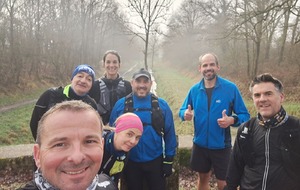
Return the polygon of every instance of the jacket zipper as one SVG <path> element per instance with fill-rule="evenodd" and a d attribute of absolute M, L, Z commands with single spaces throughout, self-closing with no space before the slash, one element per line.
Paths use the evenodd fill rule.
<path fill-rule="evenodd" d="M 266 160 L 264 173 L 262 185 L 262 190 L 266 190 L 267 182 L 268 173 L 269 169 L 269 164 L 270 160 L 269 155 L 270 155 L 269 144 L 270 128 L 268 129 L 267 130 L 267 131 L 265 135 L 265 154 Z"/>

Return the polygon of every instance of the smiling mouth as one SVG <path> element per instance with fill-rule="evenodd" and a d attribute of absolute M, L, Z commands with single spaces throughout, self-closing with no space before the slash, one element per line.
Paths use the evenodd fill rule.
<path fill-rule="evenodd" d="M 66 174 L 72 175 L 76 175 L 82 173 L 87 169 L 85 167 L 84 169 L 77 171 L 65 171 Z"/>

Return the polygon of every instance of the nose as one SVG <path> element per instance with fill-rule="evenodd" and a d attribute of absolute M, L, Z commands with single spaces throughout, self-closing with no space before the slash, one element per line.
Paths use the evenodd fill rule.
<path fill-rule="evenodd" d="M 74 145 L 70 150 L 69 152 L 68 161 L 73 162 L 75 164 L 79 164 L 84 160 L 85 160 L 86 157 L 82 147 L 79 145 Z"/>
<path fill-rule="evenodd" d="M 87 83 L 88 79 L 88 77 L 84 77 L 82 78 L 81 79 L 82 84 L 83 83 Z"/>
<path fill-rule="evenodd" d="M 263 93 L 259 98 L 259 101 L 263 101 L 266 100 L 267 96 L 266 97 Z"/>
<path fill-rule="evenodd" d="M 137 141 L 135 137 L 133 137 L 130 139 L 130 143 L 136 145 L 138 141 Z"/>

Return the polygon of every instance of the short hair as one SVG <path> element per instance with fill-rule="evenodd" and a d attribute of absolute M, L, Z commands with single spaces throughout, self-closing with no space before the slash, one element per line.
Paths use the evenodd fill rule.
<path fill-rule="evenodd" d="M 278 79 L 274 77 L 269 73 L 265 73 L 261 74 L 255 77 L 250 84 L 250 85 L 249 89 L 251 93 L 252 92 L 253 86 L 257 84 L 269 82 L 273 83 L 276 89 L 281 93 L 283 93 L 283 86 L 282 82 Z"/>
<path fill-rule="evenodd" d="M 217 65 L 219 65 L 218 58 L 216 54 L 212 53 L 206 53 L 202 55 L 199 57 L 199 63 L 201 66 L 202 62 L 202 58 L 207 55 L 211 55 L 215 58 L 216 64 Z"/>
<path fill-rule="evenodd" d="M 103 58 L 103 63 L 105 63 L 106 58 L 108 54 L 112 54 L 116 56 L 118 59 L 119 63 L 121 63 L 121 59 L 119 53 L 117 51 L 113 50 L 109 50 L 105 52 Z"/>
<path fill-rule="evenodd" d="M 95 112 L 95 113 L 98 118 L 100 122 L 100 130 L 102 131 L 103 124 L 99 114 L 98 113 L 93 107 L 86 103 L 80 100 L 71 100 L 69 101 L 64 101 L 60 103 L 58 103 L 52 107 L 43 115 L 38 124 L 37 135 L 37 136 L 36 140 L 37 144 L 41 145 L 41 135 L 45 127 L 44 123 L 47 118 L 52 114 L 61 111 L 80 112 L 87 111 L 91 111 Z"/>

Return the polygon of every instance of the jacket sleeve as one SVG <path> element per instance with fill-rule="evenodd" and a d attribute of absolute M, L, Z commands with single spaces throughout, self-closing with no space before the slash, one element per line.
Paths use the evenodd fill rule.
<path fill-rule="evenodd" d="M 233 148 L 230 158 L 229 164 L 227 172 L 226 180 L 227 186 L 225 189 L 228 190 L 236 190 L 237 188 L 240 184 L 241 178 L 243 174 L 245 165 L 244 161 L 240 147 L 238 138 L 240 133 L 241 133 L 241 128 L 243 127 L 240 127 L 237 134 Z"/>
<path fill-rule="evenodd" d="M 173 114 L 169 106 L 165 100 L 160 99 L 160 103 L 161 103 L 160 107 L 161 107 L 164 113 L 165 125 L 164 135 L 165 147 L 165 156 L 170 157 L 174 157 L 176 153 L 177 141 L 177 139 L 175 131 L 173 116 Z"/>
<path fill-rule="evenodd" d="M 242 96 L 240 92 L 236 86 L 235 95 L 235 97 L 233 106 L 233 110 L 237 117 L 238 118 L 237 122 L 233 125 L 231 126 L 236 126 L 236 127 L 245 122 L 249 120 L 250 119 L 250 115 L 243 100 Z"/>
<path fill-rule="evenodd" d="M 51 91 L 49 90 L 47 90 L 41 95 L 36 103 L 31 116 L 30 125 L 31 131 L 34 139 L 35 141 L 37 137 L 37 133 L 38 123 L 41 118 L 47 110 L 48 108 Z"/>
<path fill-rule="evenodd" d="M 181 120 L 184 121 L 185 121 L 184 118 L 184 114 L 186 110 L 187 108 L 188 110 L 188 105 L 192 105 L 191 106 L 193 110 L 192 100 L 191 91 L 190 89 L 179 111 L 179 114 L 178 114 Z"/>

